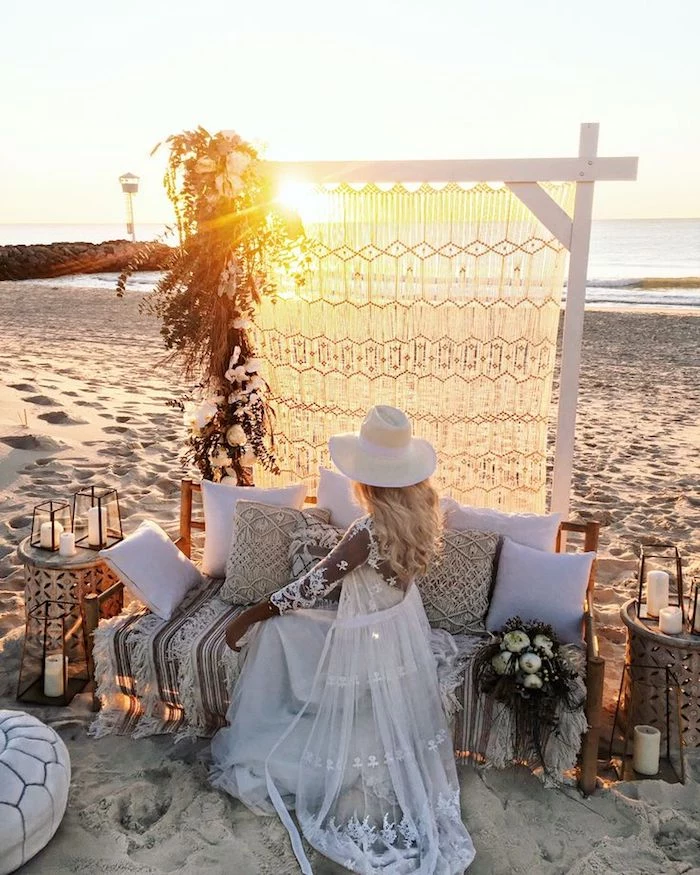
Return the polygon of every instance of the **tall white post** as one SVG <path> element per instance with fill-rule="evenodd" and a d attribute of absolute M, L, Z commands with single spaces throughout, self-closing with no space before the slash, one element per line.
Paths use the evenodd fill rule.
<path fill-rule="evenodd" d="M 586 289 L 594 188 L 594 181 L 578 181 L 576 187 L 571 242 L 561 359 L 558 413 L 552 487 L 551 510 L 560 513 L 566 518 L 569 512 L 571 484 L 572 480 L 576 421 Z M 599 125 L 595 123 L 585 123 L 581 125 L 579 155 L 593 167 L 597 153 Z"/>

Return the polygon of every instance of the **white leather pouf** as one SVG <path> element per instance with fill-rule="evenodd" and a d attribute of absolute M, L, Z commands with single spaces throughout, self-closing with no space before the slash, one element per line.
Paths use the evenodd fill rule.
<path fill-rule="evenodd" d="M 55 731 L 34 717 L 22 711 L 0 710 L 0 875 L 14 871 L 41 850 L 50 840 L 61 822 L 67 803 L 71 772 L 69 755 L 65 745 Z"/>

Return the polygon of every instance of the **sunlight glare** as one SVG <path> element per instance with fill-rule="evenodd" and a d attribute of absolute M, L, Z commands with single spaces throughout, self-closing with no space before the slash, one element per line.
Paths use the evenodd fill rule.
<path fill-rule="evenodd" d="M 314 184 L 298 182 L 290 179 L 283 179 L 280 183 L 276 200 L 282 205 L 298 213 L 304 226 L 308 224 L 316 224 L 326 221 L 328 212 L 327 200 Z"/>

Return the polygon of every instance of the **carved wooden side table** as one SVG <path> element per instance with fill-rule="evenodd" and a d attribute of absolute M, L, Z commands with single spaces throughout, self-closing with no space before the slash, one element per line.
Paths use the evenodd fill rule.
<path fill-rule="evenodd" d="M 630 681 L 623 693 L 626 702 L 631 696 L 630 686 L 636 685 L 644 690 L 644 696 L 637 698 L 635 712 L 637 721 L 657 726 L 661 729 L 666 725 L 669 705 L 666 690 L 668 668 L 680 690 L 679 717 L 680 731 L 685 747 L 700 747 L 700 636 L 693 636 L 685 631 L 678 635 L 668 635 L 660 632 L 655 622 L 638 618 L 636 610 L 636 602 L 632 598 L 621 607 L 621 618 L 627 628 L 627 639 L 626 660 Z"/>
<path fill-rule="evenodd" d="M 84 548 L 78 548 L 75 556 L 65 557 L 58 553 L 31 547 L 29 538 L 25 538 L 17 550 L 24 565 L 25 575 L 25 615 L 29 619 L 29 612 L 48 600 L 61 603 L 70 607 L 70 616 L 73 622 L 84 621 L 84 597 L 90 593 L 102 593 L 119 580 L 97 552 Z M 122 607 L 122 596 L 118 594 L 103 607 L 102 616 L 108 617 L 117 615 Z"/>

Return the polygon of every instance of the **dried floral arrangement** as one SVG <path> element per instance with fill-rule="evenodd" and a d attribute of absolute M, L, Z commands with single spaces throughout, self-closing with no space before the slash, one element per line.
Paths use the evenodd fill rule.
<path fill-rule="evenodd" d="M 161 319 L 161 332 L 166 348 L 196 387 L 190 395 L 171 402 L 182 410 L 189 435 L 187 458 L 195 464 L 204 478 L 217 481 L 234 476 L 239 484 L 252 484 L 252 467 L 257 462 L 275 473 L 277 469 L 274 448 L 273 412 L 268 399 L 269 390 L 252 344 L 251 334 L 256 306 L 264 295 L 274 293 L 280 273 L 291 274 L 300 285 L 308 258 L 300 219 L 281 208 L 274 200 L 273 184 L 255 147 L 230 130 L 211 134 L 201 127 L 172 136 L 165 141 L 169 154 L 164 183 L 175 212 L 179 246 L 174 248 L 153 295 L 144 302 L 144 309 Z M 123 296 L 129 272 L 139 267 L 136 263 L 118 279 L 117 293 Z"/>

